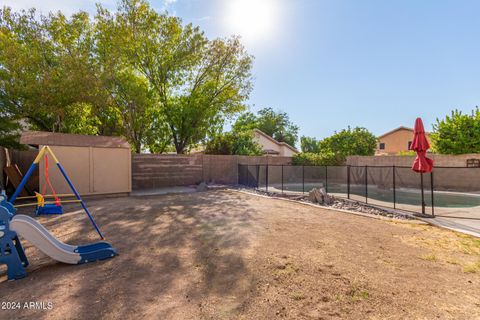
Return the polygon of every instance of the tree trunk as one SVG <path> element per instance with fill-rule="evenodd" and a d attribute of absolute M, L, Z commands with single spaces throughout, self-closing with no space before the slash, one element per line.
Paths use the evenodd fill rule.
<path fill-rule="evenodd" d="M 175 144 L 175 146 L 177 154 L 184 154 L 185 150 L 183 149 L 185 149 L 183 145 L 177 144 Z"/>
<path fill-rule="evenodd" d="M 141 152 L 141 142 L 139 141 L 135 141 L 134 144 L 136 151 L 135 149 L 135 153 L 140 154 Z"/>

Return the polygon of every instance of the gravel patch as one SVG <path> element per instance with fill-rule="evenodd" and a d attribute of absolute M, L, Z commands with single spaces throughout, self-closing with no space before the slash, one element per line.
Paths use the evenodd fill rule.
<path fill-rule="evenodd" d="M 345 210 L 347 211 L 356 212 L 395 219 L 406 220 L 415 220 L 415 218 L 406 213 L 400 212 L 393 209 L 382 208 L 364 203 L 352 200 L 340 198 L 332 196 L 333 200 L 332 204 L 322 204 L 309 201 L 308 194 L 302 195 L 295 195 L 282 193 L 268 192 L 262 190 L 243 188 L 239 189 L 251 193 L 272 197 L 284 198 L 301 202 L 312 203 L 322 207 Z"/>

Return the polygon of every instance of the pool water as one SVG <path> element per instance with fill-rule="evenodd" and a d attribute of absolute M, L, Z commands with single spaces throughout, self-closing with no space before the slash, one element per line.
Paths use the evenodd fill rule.
<path fill-rule="evenodd" d="M 455 193 L 440 191 L 434 191 L 434 203 L 435 207 L 462 208 L 480 206 L 480 194 L 462 193 Z M 395 192 L 396 204 L 416 205 L 421 206 L 421 193 L 419 189 L 397 189 Z M 368 186 L 368 198 L 380 201 L 393 203 L 393 189 L 385 189 L 374 186 Z M 361 197 L 365 197 L 365 185 L 350 185 L 350 195 L 355 199 L 362 200 Z M 347 197 L 347 185 L 343 184 L 328 184 L 328 193 L 343 193 Z M 291 185 L 284 185 L 285 190 L 301 192 L 303 189 L 302 185 L 295 184 Z M 427 206 L 431 206 L 431 194 L 430 190 L 425 189 L 424 194 L 425 202 Z M 316 187 L 322 187 L 322 183 L 318 184 L 305 184 L 305 193 Z"/>

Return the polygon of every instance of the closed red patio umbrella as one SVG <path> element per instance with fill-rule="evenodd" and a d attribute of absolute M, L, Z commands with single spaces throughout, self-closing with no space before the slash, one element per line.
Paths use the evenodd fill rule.
<path fill-rule="evenodd" d="M 424 190 L 423 185 L 423 173 L 428 173 L 432 172 L 433 168 L 433 160 L 426 157 L 427 150 L 431 147 L 430 146 L 425 134 L 424 126 L 421 118 L 417 118 L 415 122 L 414 131 L 414 137 L 411 144 L 410 149 L 416 151 L 417 155 L 414 161 L 412 166 L 412 170 L 421 174 L 421 184 L 422 206 L 422 213 L 425 214 Z"/>

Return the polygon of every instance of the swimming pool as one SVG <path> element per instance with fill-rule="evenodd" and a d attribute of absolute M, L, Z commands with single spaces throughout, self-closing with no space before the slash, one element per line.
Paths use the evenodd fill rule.
<path fill-rule="evenodd" d="M 480 194 L 464 193 L 441 191 L 434 191 L 434 203 L 435 207 L 455 208 L 466 208 L 480 206 Z M 421 193 L 419 189 L 396 188 L 395 193 L 395 199 L 397 204 L 414 205 L 421 206 Z M 378 186 L 368 185 L 368 198 L 384 202 L 393 203 L 393 189 L 389 188 L 379 188 Z M 365 185 L 350 185 L 350 197 L 356 200 L 364 200 L 365 196 Z M 347 196 L 347 184 L 328 184 L 328 193 L 339 194 Z M 304 187 L 300 184 L 284 184 L 284 191 L 302 192 Z M 431 194 L 430 190 L 425 189 L 424 196 L 426 205 L 431 207 Z M 317 184 L 305 183 L 305 193 L 316 187 L 324 187 L 321 183 Z M 281 189 L 281 185 L 275 185 L 274 188 Z"/>

